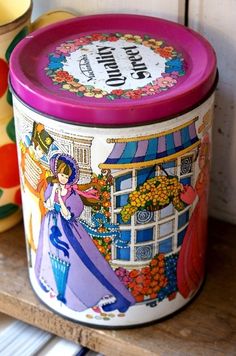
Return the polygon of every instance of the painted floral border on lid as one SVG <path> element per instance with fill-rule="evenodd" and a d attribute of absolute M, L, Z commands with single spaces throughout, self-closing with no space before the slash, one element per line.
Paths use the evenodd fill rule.
<path fill-rule="evenodd" d="M 45 70 L 47 76 L 51 78 L 53 84 L 58 84 L 61 89 L 68 91 L 82 97 L 106 98 L 110 100 L 119 99 L 141 99 L 142 97 L 151 96 L 166 91 L 175 86 L 178 82 L 179 77 L 185 75 L 185 64 L 182 54 L 177 52 L 173 47 L 169 45 L 163 40 L 156 39 L 146 35 L 142 36 L 133 34 L 113 33 L 95 33 L 65 41 L 55 48 L 55 52 L 48 55 L 49 62 Z"/>

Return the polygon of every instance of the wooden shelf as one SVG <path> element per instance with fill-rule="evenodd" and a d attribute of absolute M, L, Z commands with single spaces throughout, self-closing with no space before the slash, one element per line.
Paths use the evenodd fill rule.
<path fill-rule="evenodd" d="M 209 229 L 208 273 L 205 284 L 201 292 L 195 300 L 183 310 L 169 319 L 147 327 L 141 327 L 133 329 L 113 330 L 100 330 L 80 325 L 62 318 L 54 314 L 41 303 L 31 289 L 28 278 L 23 229 L 22 224 L 0 235 L 0 311 L 13 317 L 65 338 L 81 344 L 95 351 L 114 356 L 163 355 L 235 355 L 236 349 L 236 227 L 210 218 Z"/>

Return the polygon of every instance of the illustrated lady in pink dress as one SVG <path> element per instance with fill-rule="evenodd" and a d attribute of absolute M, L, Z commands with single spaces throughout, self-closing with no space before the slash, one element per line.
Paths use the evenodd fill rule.
<path fill-rule="evenodd" d="M 205 273 L 205 256 L 207 240 L 207 225 L 208 211 L 207 207 L 208 199 L 209 173 L 209 151 L 210 141 L 207 133 L 202 140 L 199 153 L 198 162 L 200 170 L 195 187 L 198 198 L 197 204 L 191 216 L 190 220 L 179 255 L 177 266 L 177 279 L 178 289 L 181 295 L 185 298 L 191 297 L 192 294 L 198 290 L 203 280 Z"/>
<path fill-rule="evenodd" d="M 76 161 L 71 156 L 64 154 L 57 154 L 50 159 L 50 167 L 54 176 L 51 178 L 45 193 L 45 205 L 48 211 L 42 221 L 38 247 L 36 256 L 35 273 L 38 281 L 42 289 L 55 293 L 57 299 L 63 303 L 69 308 L 76 311 L 81 311 L 99 304 L 106 311 L 118 310 L 120 312 L 124 312 L 135 302 L 132 296 L 116 275 L 108 263 L 100 253 L 93 242 L 91 238 L 81 225 L 79 219 L 84 207 L 81 197 L 98 199 L 92 190 L 86 192 L 78 190 L 79 169 Z M 107 302 L 110 304 L 103 305 L 103 300 Z"/>

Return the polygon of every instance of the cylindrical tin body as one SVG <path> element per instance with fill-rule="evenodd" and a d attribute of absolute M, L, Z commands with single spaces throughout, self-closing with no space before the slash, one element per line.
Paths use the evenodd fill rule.
<path fill-rule="evenodd" d="M 193 298 L 203 282 L 206 245 L 207 205 L 214 94 L 214 84 L 216 80 L 216 66 L 214 54 L 209 44 L 196 33 L 189 32 L 181 26 L 158 19 L 128 15 L 105 15 L 106 26 L 112 26 L 110 30 L 101 25 L 101 15 L 71 20 L 49 28 L 55 34 L 51 44 L 46 38 L 49 30 L 38 31 L 17 48 L 13 55 L 11 74 L 19 163 L 22 185 L 22 195 L 30 279 L 33 289 L 42 301 L 57 313 L 74 320 L 92 325 L 111 327 L 122 327 L 147 323 L 164 317 L 178 310 Z M 182 31 L 202 45 L 199 61 L 203 61 L 200 71 L 191 54 L 181 47 L 181 40 L 171 40 L 166 33 L 167 29 Z M 28 61 L 35 59 L 37 42 L 45 45 L 43 52 L 28 72 L 26 63 L 27 51 L 32 50 Z M 141 19 L 146 32 L 138 31 L 138 23 Z M 63 29 L 63 39 L 59 32 Z"/>

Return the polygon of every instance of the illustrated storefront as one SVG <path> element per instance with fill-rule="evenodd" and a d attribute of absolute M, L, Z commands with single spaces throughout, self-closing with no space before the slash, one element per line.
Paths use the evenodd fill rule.
<path fill-rule="evenodd" d="M 174 206 L 172 202 L 157 210 L 139 208 L 142 206 L 139 187 L 149 184 L 156 177 L 178 177 L 178 183 L 189 186 L 194 186 L 194 167 L 200 142 L 196 132 L 195 122 L 199 118 L 195 118 L 185 124 L 170 130 L 157 134 L 124 139 L 110 139 L 106 142 L 114 144 L 112 151 L 104 163 L 100 165 L 100 169 L 110 169 L 115 182 L 112 188 L 112 222 L 119 225 L 120 231 L 120 241 L 112 245 L 112 265 L 126 265 L 128 269 L 132 266 L 146 265 L 156 254 L 161 253 L 167 255 L 179 251 L 185 235 L 191 213 L 192 205 L 186 205 L 179 212 Z M 135 213 L 124 217 L 124 209 L 134 208 Z M 149 187 L 149 195 L 152 191 L 155 200 L 155 188 Z M 135 197 L 136 190 L 136 197 L 130 204 L 131 193 Z M 166 191 L 164 186 L 163 195 Z M 144 194 L 143 199 L 147 201 Z"/>

